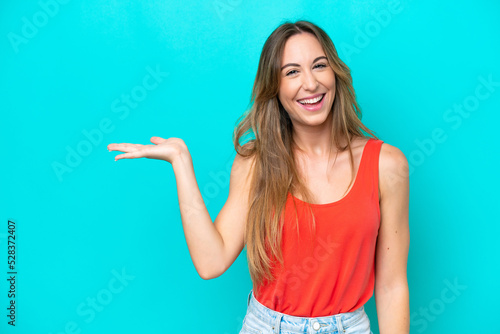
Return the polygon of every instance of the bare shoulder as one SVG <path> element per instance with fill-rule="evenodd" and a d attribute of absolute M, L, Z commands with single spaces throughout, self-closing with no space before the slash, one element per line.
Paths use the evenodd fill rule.
<path fill-rule="evenodd" d="M 398 148 L 384 142 L 381 147 L 379 158 L 379 168 L 380 186 L 382 193 L 385 190 L 394 190 L 394 187 L 403 187 L 407 185 L 409 177 L 409 167 L 407 159 L 403 152 Z"/>
<path fill-rule="evenodd" d="M 234 160 L 234 164 L 235 164 L 239 167 L 245 166 L 249 167 L 255 160 L 255 155 L 249 156 L 251 157 L 246 157 L 242 155 L 237 153 Z"/>
<path fill-rule="evenodd" d="M 250 180 L 253 174 L 254 165 L 255 161 L 255 155 L 249 157 L 245 157 L 237 153 L 236 153 L 231 170 L 230 181 L 230 194 L 233 189 L 243 190 L 248 193 L 249 188 Z"/>
<path fill-rule="evenodd" d="M 237 153 L 234 159 L 232 169 L 232 174 L 234 173 L 235 175 L 242 176 L 248 176 L 249 174 L 253 169 L 255 161 L 255 155 L 253 155 L 249 157 L 245 157 Z"/>
<path fill-rule="evenodd" d="M 379 165 L 380 169 L 390 172 L 395 172 L 404 173 L 408 171 L 408 162 L 403 152 L 398 148 L 394 146 L 384 142 L 381 147 L 379 160 Z"/>

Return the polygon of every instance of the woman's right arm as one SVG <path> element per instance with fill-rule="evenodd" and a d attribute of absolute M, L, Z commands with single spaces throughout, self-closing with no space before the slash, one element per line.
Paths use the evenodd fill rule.
<path fill-rule="evenodd" d="M 175 175 L 181 216 L 185 237 L 193 263 L 199 275 L 204 279 L 211 279 L 222 275 L 234 262 L 244 248 L 244 231 L 246 223 L 249 204 L 249 197 L 248 199 L 251 166 L 251 159 L 236 154 L 231 170 L 229 194 L 226 202 L 213 223 L 200 192 L 195 176 L 191 156 L 186 147 L 172 163 Z"/>
<path fill-rule="evenodd" d="M 229 194 L 227 200 L 213 223 L 202 197 L 195 176 L 192 159 L 187 147 L 181 139 L 175 138 L 164 139 L 157 137 L 153 137 L 152 142 L 157 145 L 109 144 L 108 149 L 129 152 L 115 157 L 119 159 L 144 157 L 164 160 L 171 163 L 174 171 L 177 187 L 179 205 L 184 233 L 192 261 L 199 275 L 204 279 L 211 279 L 222 275 L 234 262 L 244 247 L 244 234 L 249 204 L 249 189 L 253 159 L 241 157 L 237 153 L 231 169 Z"/>

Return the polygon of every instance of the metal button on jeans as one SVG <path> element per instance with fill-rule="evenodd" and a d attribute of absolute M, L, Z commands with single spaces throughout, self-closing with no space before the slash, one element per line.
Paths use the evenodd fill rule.
<path fill-rule="evenodd" d="M 314 330 L 319 330 L 321 326 L 320 325 L 318 322 L 313 323 L 313 326 L 312 326 Z"/>

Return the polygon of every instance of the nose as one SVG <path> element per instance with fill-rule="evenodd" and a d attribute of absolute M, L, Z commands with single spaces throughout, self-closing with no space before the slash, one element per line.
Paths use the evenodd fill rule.
<path fill-rule="evenodd" d="M 315 76 L 315 74 L 310 71 L 304 71 L 303 74 L 303 83 L 302 83 L 305 90 L 312 91 L 316 90 L 319 84 L 317 79 Z"/>

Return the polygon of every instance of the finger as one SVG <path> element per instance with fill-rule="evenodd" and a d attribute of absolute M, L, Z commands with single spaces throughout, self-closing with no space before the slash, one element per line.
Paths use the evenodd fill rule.
<path fill-rule="evenodd" d="M 131 152 L 139 149 L 139 148 L 144 145 L 139 144 L 121 143 L 117 144 L 109 144 L 108 147 L 108 151 L 114 151 Z"/>
<path fill-rule="evenodd" d="M 155 144 L 160 144 L 168 140 L 160 137 L 154 136 L 152 137 L 151 137 L 150 141 Z"/>
<path fill-rule="evenodd" d="M 126 147 L 126 143 L 112 143 L 107 146 L 108 151 L 123 151 L 123 147 L 124 148 Z"/>
<path fill-rule="evenodd" d="M 133 151 L 135 152 L 131 152 L 117 155 L 116 157 L 115 155 L 115 161 L 122 159 L 129 159 L 140 158 L 144 157 L 143 152 L 139 151 Z"/>

